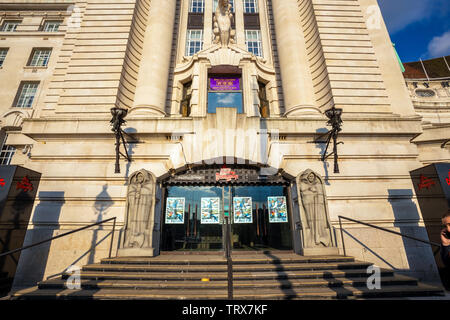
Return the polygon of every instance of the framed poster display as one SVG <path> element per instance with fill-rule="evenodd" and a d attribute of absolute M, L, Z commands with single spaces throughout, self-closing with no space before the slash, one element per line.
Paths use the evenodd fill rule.
<path fill-rule="evenodd" d="M 284 223 L 288 222 L 287 213 L 286 197 L 282 196 L 273 196 L 268 198 L 267 202 L 268 200 L 269 222 L 271 223 Z"/>
<path fill-rule="evenodd" d="M 167 200 L 166 204 L 165 223 L 168 224 L 184 224 L 185 202 L 185 198 L 175 197 L 168 197 Z"/>
<path fill-rule="evenodd" d="M 252 217 L 252 198 L 250 197 L 233 197 L 233 219 L 234 223 L 251 223 L 253 222 Z"/>
<path fill-rule="evenodd" d="M 202 197 L 201 200 L 201 224 L 216 224 L 220 223 L 220 198 L 218 197 Z"/>

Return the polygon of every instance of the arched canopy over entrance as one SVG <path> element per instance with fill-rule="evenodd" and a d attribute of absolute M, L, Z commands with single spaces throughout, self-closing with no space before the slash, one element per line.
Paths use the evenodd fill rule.
<path fill-rule="evenodd" d="M 161 216 L 162 234 L 161 250 L 221 250 L 224 246 L 225 230 L 224 225 L 226 216 L 231 224 L 231 237 L 234 250 L 242 249 L 247 250 L 292 250 L 292 223 L 290 199 L 288 189 L 293 177 L 286 174 L 279 170 L 258 164 L 253 164 L 235 159 L 225 164 L 222 158 L 214 161 L 206 161 L 174 170 L 159 178 L 163 191 L 163 211 Z"/>

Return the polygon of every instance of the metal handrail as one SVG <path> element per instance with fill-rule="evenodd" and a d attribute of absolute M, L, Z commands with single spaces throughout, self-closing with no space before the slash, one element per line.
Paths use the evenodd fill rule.
<path fill-rule="evenodd" d="M 340 227 L 341 235 L 342 246 L 343 245 L 344 256 L 346 256 L 346 252 L 344 240 L 343 235 L 343 231 L 341 218 L 350 221 L 364 225 L 377 229 L 391 233 L 407 238 L 424 243 L 435 246 L 440 247 L 434 253 L 435 256 L 439 250 L 441 246 L 440 244 L 433 242 L 428 241 L 410 236 L 391 230 L 381 227 L 377 226 L 357 220 L 342 216 L 338 215 Z"/>
<path fill-rule="evenodd" d="M 102 224 L 109 221 L 114 220 L 113 224 L 113 228 L 111 238 L 110 248 L 109 253 L 109 258 L 111 257 L 113 240 L 114 240 L 114 236 L 116 221 L 116 217 L 113 217 L 108 219 L 79 228 L 51 238 L 23 247 L 9 251 L 5 253 L 0 254 L 0 258 L 1 257 L 13 254 L 20 251 L 34 247 L 39 245 L 68 235 L 74 233 L 81 231 L 94 226 Z"/>
<path fill-rule="evenodd" d="M 233 272 L 232 268 L 231 247 L 230 226 L 228 219 L 230 218 L 227 216 L 225 216 L 226 232 L 226 239 L 225 250 L 225 254 L 227 261 L 227 270 L 228 286 L 227 284 L 228 292 L 228 299 L 231 300 L 233 299 Z"/>

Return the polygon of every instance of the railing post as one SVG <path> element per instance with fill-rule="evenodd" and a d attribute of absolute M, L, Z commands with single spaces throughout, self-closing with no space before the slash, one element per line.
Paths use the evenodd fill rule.
<path fill-rule="evenodd" d="M 340 227 L 341 237 L 341 241 L 342 243 L 344 256 L 346 256 L 346 252 L 344 240 L 343 233 L 342 223 L 341 216 L 338 216 L 339 220 Z"/>
<path fill-rule="evenodd" d="M 109 254 L 109 258 L 111 258 L 112 250 L 113 243 L 115 230 L 116 221 L 116 217 L 114 217 L 113 222 L 113 226 L 111 238 L 110 247 Z"/>
<path fill-rule="evenodd" d="M 231 300 L 233 299 L 233 277 L 232 268 L 231 251 L 231 247 L 230 249 L 231 243 L 230 232 L 229 217 L 225 215 L 226 231 L 226 256 L 227 262 L 228 282 L 228 299 Z"/>

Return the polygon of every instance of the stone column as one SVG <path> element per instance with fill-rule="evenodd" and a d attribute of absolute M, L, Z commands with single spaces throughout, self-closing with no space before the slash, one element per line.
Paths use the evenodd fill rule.
<path fill-rule="evenodd" d="M 168 81 L 171 58 L 173 33 L 175 17 L 176 5 L 177 1 L 151 1 L 148 22 L 145 33 L 144 42 L 144 46 L 140 63 L 133 107 L 139 109 L 139 113 L 144 112 L 158 116 L 165 116 L 165 110 Z"/>
<path fill-rule="evenodd" d="M 277 48 L 280 66 L 286 116 L 295 116 L 300 114 L 304 111 L 310 111 L 315 108 L 315 100 L 312 80 L 306 48 L 306 44 L 300 24 L 300 18 L 297 0 L 272 0 L 273 15 L 274 19 Z"/>

